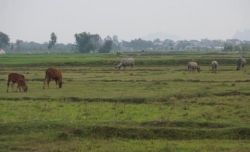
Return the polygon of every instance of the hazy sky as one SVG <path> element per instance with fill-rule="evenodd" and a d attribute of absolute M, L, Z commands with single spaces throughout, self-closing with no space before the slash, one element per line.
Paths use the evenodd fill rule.
<path fill-rule="evenodd" d="M 232 37 L 234 33 L 238 30 L 250 29 L 250 0 L 0 0 L 0 31 L 10 36 L 10 41 L 14 42 L 18 39 L 25 41 L 33 41 L 41 43 L 50 41 L 50 35 L 53 31 L 58 37 L 58 43 L 75 43 L 74 33 L 88 32 L 92 34 L 98 34 L 102 37 L 117 35 L 120 40 L 128 40 L 135 39 L 146 36 L 151 33 L 163 32 L 171 35 L 175 34 L 186 40 L 194 39 L 199 40 L 204 38 L 213 39 L 220 39 L 224 40 Z"/>

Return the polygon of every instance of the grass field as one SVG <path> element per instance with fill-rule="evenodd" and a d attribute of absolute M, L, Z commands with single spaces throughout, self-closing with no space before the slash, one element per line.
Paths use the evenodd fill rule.
<path fill-rule="evenodd" d="M 169 54 L 163 53 L 141 54 L 134 53 L 123 55 L 135 57 L 136 66 L 133 70 L 129 68 L 120 71 L 114 68 L 122 58 L 111 54 L 57 54 L 43 55 L 39 54 L 33 55 L 17 54 L 0 56 L 0 85 L 0 151 L 54 151 L 58 152 L 65 151 L 177 151 L 189 152 L 232 151 L 249 151 L 250 147 L 249 141 L 250 137 L 250 91 L 249 87 L 250 77 L 250 71 L 248 65 L 241 71 L 236 71 L 236 60 L 239 55 L 231 54 Z M 11 92 L 11 88 L 6 92 L 7 75 L 12 72 L 24 73 L 29 92 Z M 43 89 L 43 81 L 47 67 L 53 67 L 61 69 L 64 83 L 61 89 L 56 88 L 55 83 L 51 81 L 49 89 Z M 201 67 L 201 73 L 187 71 L 186 63 L 191 60 L 197 60 Z M 220 64 L 217 74 L 212 74 L 210 64 L 212 60 L 217 60 Z"/>

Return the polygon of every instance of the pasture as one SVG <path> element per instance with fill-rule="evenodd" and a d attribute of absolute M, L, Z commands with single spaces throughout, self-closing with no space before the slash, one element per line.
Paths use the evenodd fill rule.
<path fill-rule="evenodd" d="M 139 53 L 123 54 L 123 57 L 134 57 L 136 64 L 132 71 L 128 66 L 125 70 L 118 70 L 114 68 L 122 58 L 112 54 L 57 54 L 43 55 L 39 54 L 31 55 L 20 54 L 16 55 L 12 54 L 0 56 L 0 95 L 0 151 L 58 151 L 177 151 L 203 152 L 216 151 L 249 151 L 250 127 L 250 69 L 247 64 L 242 71 L 236 71 L 236 61 L 240 54 L 209 54 L 203 53 L 195 54 Z M 25 75 L 28 92 L 11 92 L 11 88 L 6 93 L 7 85 L 7 75 L 12 72 L 17 72 Z M 54 80 L 50 82 L 50 88 L 43 89 L 43 81 L 47 67 L 59 68 L 62 72 L 64 82 L 61 89 L 56 88 Z M 201 72 L 187 71 L 187 63 L 192 60 L 197 61 L 201 68 Z M 217 75 L 212 73 L 210 64 L 212 60 L 217 60 L 219 64 Z"/>

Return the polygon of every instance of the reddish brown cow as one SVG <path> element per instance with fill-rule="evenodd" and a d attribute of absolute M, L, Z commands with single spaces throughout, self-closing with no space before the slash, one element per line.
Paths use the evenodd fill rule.
<path fill-rule="evenodd" d="M 58 84 L 60 89 L 62 86 L 62 75 L 60 70 L 53 68 L 49 68 L 46 70 L 44 82 L 43 89 L 45 88 L 45 84 L 47 81 L 47 83 L 49 89 L 49 84 L 52 78 L 54 81 L 55 79 L 56 87 Z"/>
<path fill-rule="evenodd" d="M 26 84 L 24 79 L 18 79 L 17 84 L 18 84 L 17 89 L 19 88 L 19 89 L 21 93 L 21 86 L 23 90 L 25 92 L 27 92 L 28 88 Z"/>
<path fill-rule="evenodd" d="M 23 75 L 16 73 L 10 73 L 8 76 L 7 89 L 7 93 L 9 88 L 9 84 L 11 81 L 12 85 L 11 83 L 12 87 L 12 91 L 13 91 L 13 87 L 16 82 L 18 85 L 16 90 L 17 92 L 18 87 L 21 93 L 21 87 L 25 93 L 28 89 L 28 88 L 25 82 L 25 78 L 24 75 Z"/>

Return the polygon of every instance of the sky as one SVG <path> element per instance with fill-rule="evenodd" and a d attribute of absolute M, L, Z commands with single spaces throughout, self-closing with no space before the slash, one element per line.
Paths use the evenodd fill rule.
<path fill-rule="evenodd" d="M 119 40 L 129 41 L 135 39 L 141 38 L 153 33 L 165 33 L 178 36 L 182 39 L 189 40 L 194 39 L 198 40 L 206 38 L 211 39 L 219 39 L 223 40 L 230 39 L 238 31 L 242 31 L 245 29 L 250 29 L 250 0 L 0 0 L 0 31 L 8 35 L 11 42 L 15 42 L 17 39 L 30 42 L 31 41 L 40 43 L 49 42 L 52 31 L 56 34 L 58 43 L 75 43 L 74 35 L 84 32 L 92 34 L 99 34 L 103 39 L 108 36 L 117 35 Z"/>

